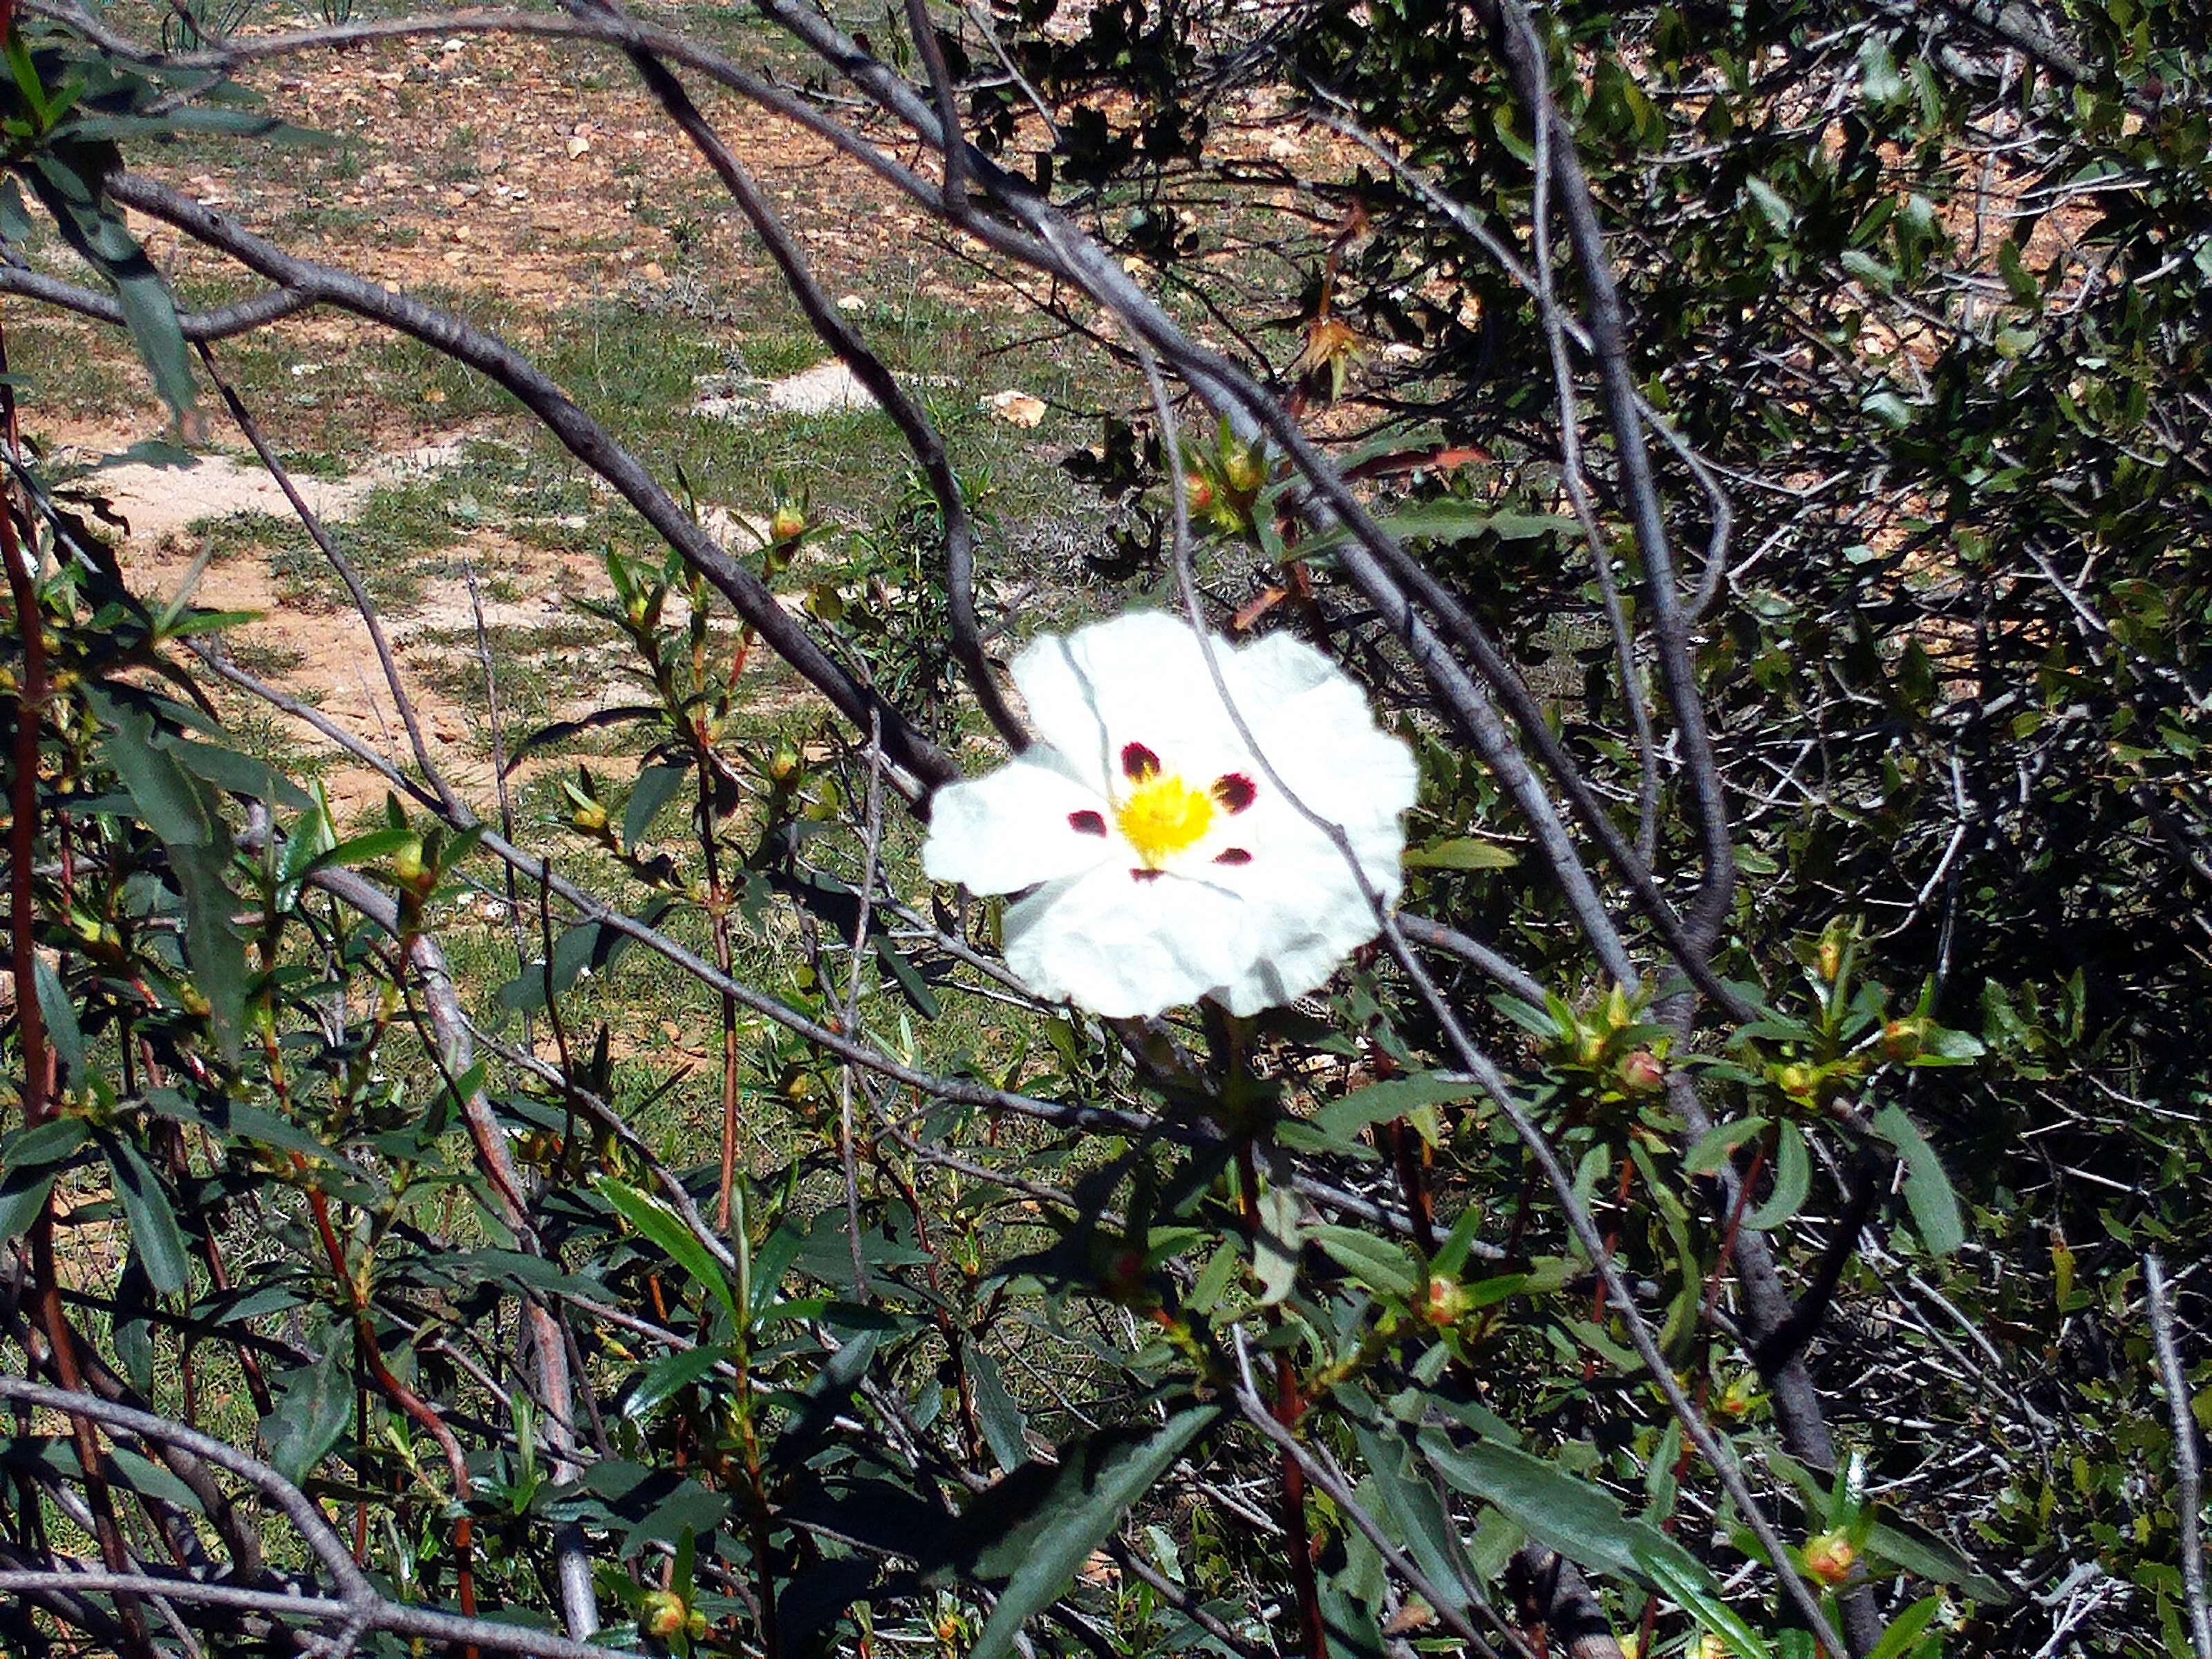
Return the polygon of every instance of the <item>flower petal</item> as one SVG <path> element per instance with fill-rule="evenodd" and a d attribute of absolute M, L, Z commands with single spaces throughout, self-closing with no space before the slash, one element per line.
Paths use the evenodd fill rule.
<path fill-rule="evenodd" d="M 1067 1000 L 1108 1018 L 1143 1018 L 1193 1001 L 1241 975 L 1252 953 L 1244 936 L 1249 909 L 1237 895 L 1218 885 L 1170 874 L 1139 881 L 1119 862 L 1050 883 L 1009 908 L 1004 919 L 1006 965 L 1031 989 L 1046 997 Z"/>
<path fill-rule="evenodd" d="M 1073 775 L 1109 794 L 1123 775 L 1121 750 L 1133 741 L 1154 751 L 1168 769 L 1201 784 L 1235 769 L 1244 757 L 1212 684 L 1196 636 L 1183 621 L 1163 612 L 1139 611 L 1062 635 L 1041 635 L 1015 659 L 1012 671 L 1040 739 L 1067 758 Z M 1215 647 L 1225 666 L 1235 653 L 1218 641 Z"/>
<path fill-rule="evenodd" d="M 1227 884 L 1243 887 L 1249 955 L 1217 993 L 1233 1012 L 1242 1015 L 1292 1000 L 1325 983 L 1346 954 L 1376 936 L 1381 925 L 1337 848 L 1317 837 L 1316 842 L 1286 855 L 1279 848 L 1265 868 L 1240 884 L 1241 869 L 1226 871 Z M 1382 896 L 1386 903 L 1395 896 L 1395 878 Z"/>
<path fill-rule="evenodd" d="M 940 788 L 933 798 L 930 829 L 922 850 L 923 869 L 933 880 L 962 884 L 980 894 L 1008 892 L 1080 872 L 1109 858 L 1118 865 L 1127 858 L 1116 838 L 1086 830 L 1078 815 L 1102 816 L 1103 799 L 1055 766 L 1050 751 L 1036 749 L 990 775 Z"/>

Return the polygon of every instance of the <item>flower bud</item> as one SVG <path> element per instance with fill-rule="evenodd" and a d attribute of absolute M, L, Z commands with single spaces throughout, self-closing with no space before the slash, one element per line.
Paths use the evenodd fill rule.
<path fill-rule="evenodd" d="M 419 884 L 425 874 L 423 842 L 417 837 L 410 837 L 395 849 L 392 856 L 393 872 L 399 882 L 410 887 Z"/>
<path fill-rule="evenodd" d="M 1665 1080 L 1665 1069 L 1659 1058 L 1648 1049 L 1638 1049 L 1624 1057 L 1619 1066 L 1620 1081 L 1625 1091 L 1637 1094 L 1646 1094 L 1656 1091 L 1663 1086 Z"/>
<path fill-rule="evenodd" d="M 609 816 L 604 805 L 595 800 L 588 800 L 577 805 L 570 817 L 570 823 L 578 830 L 586 834 L 595 835 L 605 830 L 610 823 Z"/>
<path fill-rule="evenodd" d="M 1821 978 L 1832 983 L 1838 977 L 1842 966 L 1842 942 L 1832 936 L 1823 938 L 1817 947 L 1816 960 L 1817 969 Z"/>
<path fill-rule="evenodd" d="M 803 759 L 797 749 L 787 742 L 778 745 L 770 757 L 766 766 L 768 775 L 773 782 L 781 785 L 790 784 L 803 770 Z"/>
<path fill-rule="evenodd" d="M 1446 1328 L 1456 1324 L 1468 1310 L 1469 1297 L 1464 1287 L 1455 1278 L 1441 1273 L 1430 1276 L 1417 1311 L 1426 1322 L 1438 1328 Z"/>
<path fill-rule="evenodd" d="M 1185 490 L 1188 507 L 1192 513 L 1204 513 L 1211 509 L 1216 498 L 1214 488 L 1211 481 L 1197 472 L 1185 475 Z"/>
<path fill-rule="evenodd" d="M 702 1640 L 708 1632 L 708 1621 L 703 1612 L 695 1609 L 690 1614 L 686 1621 L 686 1633 L 694 1642 Z"/>
<path fill-rule="evenodd" d="M 1776 1084 L 1784 1094 L 1796 1100 L 1810 1101 L 1814 1097 L 1819 1076 L 1814 1067 L 1800 1063 L 1791 1063 L 1780 1067 L 1772 1073 Z"/>
<path fill-rule="evenodd" d="M 684 1626 L 688 1612 L 682 1598 L 669 1590 L 655 1590 L 645 1597 L 639 1616 L 639 1628 L 642 1633 L 656 1639 L 666 1640 Z"/>
<path fill-rule="evenodd" d="M 1832 1530 L 1815 1535 L 1806 1543 L 1803 1553 L 1807 1571 L 1831 1589 L 1845 1583 L 1858 1556 L 1856 1548 L 1843 1532 Z"/>
<path fill-rule="evenodd" d="M 1752 1373 L 1745 1372 L 1733 1378 L 1723 1389 L 1717 1402 L 1717 1408 L 1722 1414 L 1732 1419 L 1741 1419 L 1749 1416 L 1764 1398 Z"/>
<path fill-rule="evenodd" d="M 1883 1027 L 1881 1046 L 1885 1059 L 1893 1061 L 1905 1061 L 1917 1058 L 1923 1053 L 1930 1022 L 1923 1017 L 1891 1019 Z"/>
<path fill-rule="evenodd" d="M 1249 495 L 1256 491 L 1265 478 L 1265 467 L 1254 448 L 1246 445 L 1237 445 L 1231 448 L 1223 459 L 1223 473 L 1225 481 L 1232 490 L 1239 495 Z"/>
<path fill-rule="evenodd" d="M 786 543 L 796 540 L 805 533 L 808 526 L 805 513 L 797 504 L 786 501 L 777 502 L 769 524 L 771 538 L 777 543 Z"/>

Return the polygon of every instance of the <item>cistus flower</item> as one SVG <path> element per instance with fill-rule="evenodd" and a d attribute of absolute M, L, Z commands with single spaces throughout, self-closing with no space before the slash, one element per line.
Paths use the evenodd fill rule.
<path fill-rule="evenodd" d="M 1361 689 L 1316 649 L 1279 633 L 1237 648 L 1163 613 L 1139 612 L 1032 641 L 1012 666 L 1039 741 L 1005 768 L 938 791 L 922 861 L 929 877 L 985 894 L 1029 891 L 1006 910 L 1003 933 L 1006 964 L 1031 990 L 1115 1018 L 1146 1017 L 1210 994 L 1239 1016 L 1289 1001 L 1322 984 L 1346 954 L 1379 932 L 1376 913 L 1339 845 L 1277 787 L 1268 771 L 1312 814 L 1340 830 L 1367 884 L 1386 907 L 1399 895 L 1404 836 L 1399 817 L 1414 803 L 1417 769 L 1407 745 L 1377 729 Z M 1253 744 L 1239 733 L 1206 662 L 1207 645 Z"/>

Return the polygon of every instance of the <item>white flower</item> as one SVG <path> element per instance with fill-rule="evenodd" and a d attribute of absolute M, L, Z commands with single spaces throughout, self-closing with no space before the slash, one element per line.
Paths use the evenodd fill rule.
<path fill-rule="evenodd" d="M 1006 963 L 1034 991 L 1112 1017 L 1146 1017 L 1210 994 L 1240 1016 L 1291 1000 L 1322 983 L 1346 954 L 1379 932 L 1377 915 L 1339 846 L 1269 781 L 1269 767 L 1299 803 L 1342 831 L 1367 883 L 1387 907 L 1401 891 L 1401 815 L 1414 801 L 1417 770 L 1407 744 L 1377 729 L 1360 688 L 1317 650 L 1280 633 L 1239 648 L 1212 638 L 1223 683 L 1267 765 L 1261 765 L 1225 708 L 1194 631 L 1167 614 L 1142 611 L 1031 642 L 1012 668 L 1040 741 L 1001 769 L 938 791 L 922 861 L 929 877 L 987 894 L 1032 890 L 1007 908 L 1004 932 Z"/>

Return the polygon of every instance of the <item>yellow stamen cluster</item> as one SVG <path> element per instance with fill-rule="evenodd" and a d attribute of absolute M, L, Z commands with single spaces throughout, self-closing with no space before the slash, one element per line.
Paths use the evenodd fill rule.
<path fill-rule="evenodd" d="M 1118 828 L 1150 870 L 1164 868 L 1166 860 L 1199 842 L 1211 828 L 1217 807 L 1210 792 L 1192 789 L 1178 776 L 1158 771 L 1147 777 L 1115 809 Z"/>

